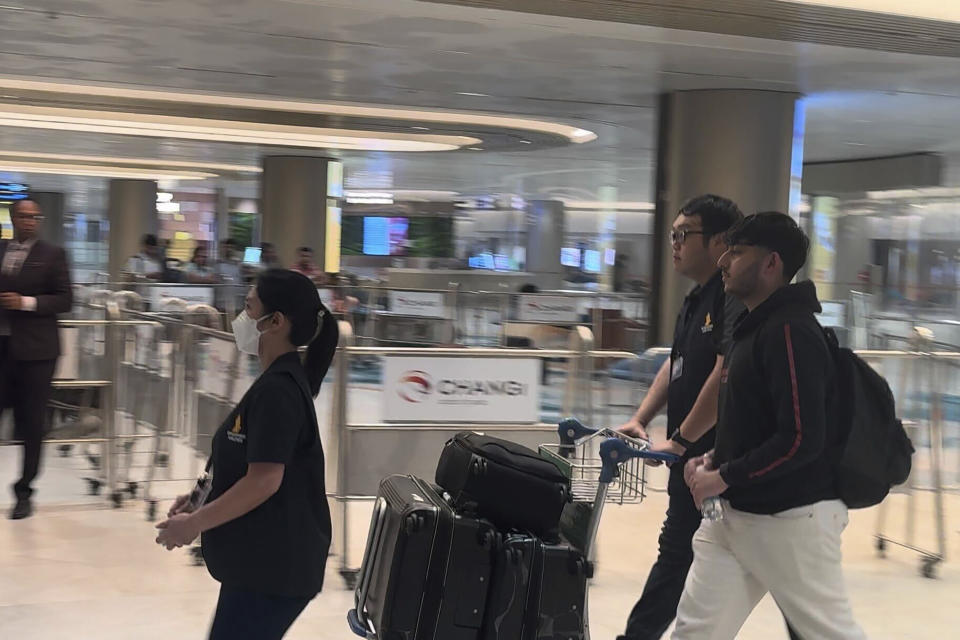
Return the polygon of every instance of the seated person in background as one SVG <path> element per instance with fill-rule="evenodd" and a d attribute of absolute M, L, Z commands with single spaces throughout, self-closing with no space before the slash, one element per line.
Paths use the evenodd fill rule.
<path fill-rule="evenodd" d="M 217 282 L 218 278 L 214 269 L 210 264 L 208 258 L 208 250 L 206 246 L 201 244 L 196 246 L 194 250 L 192 259 L 188 264 L 184 272 L 186 282 L 196 284 L 213 284 Z"/>
<path fill-rule="evenodd" d="M 161 281 L 163 277 L 164 267 L 161 250 L 156 235 L 147 233 L 143 238 L 140 252 L 129 258 L 124 270 L 133 280 L 146 280 Z"/>

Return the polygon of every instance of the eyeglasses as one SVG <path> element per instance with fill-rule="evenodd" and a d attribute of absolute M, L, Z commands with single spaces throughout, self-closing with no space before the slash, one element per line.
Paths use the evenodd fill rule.
<path fill-rule="evenodd" d="M 688 235 L 704 235 L 704 230 L 676 229 L 671 229 L 669 236 L 672 245 L 683 245 Z"/>
<path fill-rule="evenodd" d="M 23 220 L 32 220 L 38 222 L 43 222 L 46 216 L 42 215 L 14 214 L 13 218 Z"/>

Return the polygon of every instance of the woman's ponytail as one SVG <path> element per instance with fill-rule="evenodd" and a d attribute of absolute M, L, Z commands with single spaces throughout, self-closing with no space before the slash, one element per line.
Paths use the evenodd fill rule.
<path fill-rule="evenodd" d="M 307 376 L 311 394 L 316 397 L 333 360 L 339 341 L 339 329 L 337 320 L 323 304 L 318 315 L 318 331 L 308 346 L 304 362 L 304 366 Z"/>

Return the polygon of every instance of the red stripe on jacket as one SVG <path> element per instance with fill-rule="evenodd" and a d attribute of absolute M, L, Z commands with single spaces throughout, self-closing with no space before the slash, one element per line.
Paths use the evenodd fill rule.
<path fill-rule="evenodd" d="M 798 450 L 802 440 L 802 426 L 800 410 L 798 386 L 794 354 L 792 345 L 790 325 L 785 323 L 784 330 L 788 361 L 791 380 L 792 395 L 795 425 L 795 438 L 792 446 L 786 454 L 763 469 L 750 473 L 748 477 L 753 478 L 761 476 L 769 472 L 792 458 Z"/>

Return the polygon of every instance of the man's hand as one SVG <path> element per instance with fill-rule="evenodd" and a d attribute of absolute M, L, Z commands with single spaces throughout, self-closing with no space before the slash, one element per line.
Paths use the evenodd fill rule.
<path fill-rule="evenodd" d="M 617 428 L 618 431 L 634 438 L 649 440 L 649 437 L 643 425 L 637 420 L 632 418 L 631 420 Z"/>
<path fill-rule="evenodd" d="M 670 453 L 678 456 L 682 456 L 686 450 L 682 445 L 672 440 L 667 440 L 651 447 L 651 451 Z M 652 466 L 658 466 L 662 463 L 658 460 L 649 459 L 645 460 L 647 465 Z"/>
<path fill-rule="evenodd" d="M 177 497 L 174 503 L 170 508 L 168 512 L 168 518 L 178 514 L 179 513 L 190 513 L 192 509 L 189 502 L 191 497 L 190 494 L 184 494 Z"/>
<path fill-rule="evenodd" d="M 698 509 L 702 508 L 702 504 L 705 499 L 722 494 L 728 487 L 720 475 L 719 470 L 709 470 L 704 466 L 701 465 L 695 470 L 689 483 L 690 488 L 696 505 Z"/>
<path fill-rule="evenodd" d="M 192 514 L 181 513 L 171 517 L 167 520 L 156 525 L 160 532 L 156 539 L 157 543 L 164 546 L 169 550 L 179 547 L 188 545 L 199 536 L 200 530 Z"/>
<path fill-rule="evenodd" d="M 684 467 L 684 480 L 688 487 L 692 488 L 693 478 L 695 473 L 698 468 L 705 465 L 705 456 L 698 456 L 687 461 Z"/>
<path fill-rule="evenodd" d="M 4 292 L 0 294 L 0 307 L 9 310 L 19 310 L 22 306 L 22 297 L 19 293 L 13 292 Z"/>

